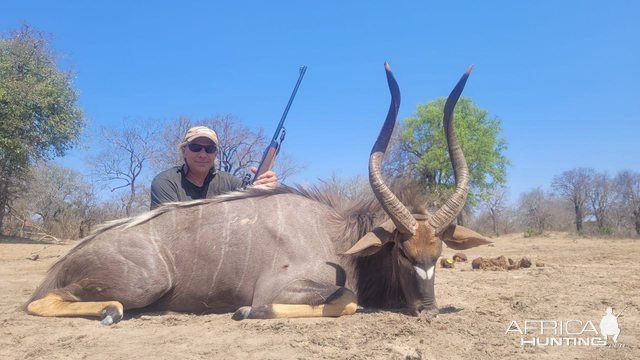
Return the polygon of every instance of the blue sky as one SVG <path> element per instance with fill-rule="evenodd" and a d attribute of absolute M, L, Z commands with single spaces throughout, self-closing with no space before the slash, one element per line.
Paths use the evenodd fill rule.
<path fill-rule="evenodd" d="M 200 1 L 113 1 L 103 4 L 86 1 L 20 1 L 5 2 L 0 13 L 0 32 L 6 34 L 24 22 L 51 35 L 53 48 L 59 53 L 61 66 L 72 69 L 76 75 L 74 84 L 80 93 L 80 103 L 91 123 L 87 133 L 99 126 L 117 127 L 125 120 L 168 120 L 184 114 L 193 118 L 232 113 L 251 129 L 263 128 L 270 137 L 287 101 L 302 64 L 309 68 L 288 117 L 284 151 L 308 167 L 292 180 L 303 183 L 335 175 L 345 177 L 366 173 L 368 155 L 390 102 L 383 69 L 384 60 L 391 64 L 403 94 L 399 120 L 415 113 L 416 105 L 447 94 L 469 64 L 476 64 L 464 94 L 502 120 L 503 136 L 510 146 L 506 154 L 512 163 L 507 174 L 512 197 L 537 186 L 548 188 L 553 176 L 576 167 L 591 167 L 614 174 L 623 169 L 639 170 L 640 99 L 638 67 L 640 63 L 640 3 L 635 1 L 444 1 Z M 83 170 L 87 150 L 76 150 L 59 162 Z"/>

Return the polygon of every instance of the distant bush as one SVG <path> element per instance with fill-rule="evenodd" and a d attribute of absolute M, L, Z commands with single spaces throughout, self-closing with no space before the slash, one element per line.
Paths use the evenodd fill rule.
<path fill-rule="evenodd" d="M 537 229 L 529 228 L 525 230 L 524 237 L 526 238 L 543 235 L 543 231 L 541 229 Z"/>

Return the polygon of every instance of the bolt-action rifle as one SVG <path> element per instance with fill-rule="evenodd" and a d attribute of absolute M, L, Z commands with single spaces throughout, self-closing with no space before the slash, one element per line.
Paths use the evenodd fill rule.
<path fill-rule="evenodd" d="M 271 169 L 275 163 L 275 159 L 280 149 L 281 145 L 284 140 L 286 133 L 284 126 L 284 122 L 302 80 L 306 71 L 307 66 L 301 66 L 299 70 L 299 77 L 284 111 L 284 112 L 276 129 L 273 137 L 269 145 L 266 149 L 261 160 L 254 178 L 252 180 L 250 174 L 244 175 L 242 187 L 244 188 L 249 185 L 250 185 L 260 176 Z"/>

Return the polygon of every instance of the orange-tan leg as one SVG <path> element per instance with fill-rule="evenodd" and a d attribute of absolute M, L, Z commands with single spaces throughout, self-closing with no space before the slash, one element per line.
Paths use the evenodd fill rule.
<path fill-rule="evenodd" d="M 317 305 L 293 304 L 274 304 L 254 307 L 246 306 L 239 309 L 233 314 L 233 319 L 240 320 L 249 318 L 256 319 L 290 318 L 309 317 L 338 317 L 344 315 L 351 315 L 355 313 L 357 309 L 357 298 L 353 292 L 347 290 L 341 292 L 340 296 L 328 303 Z"/>
<path fill-rule="evenodd" d="M 33 301 L 26 307 L 29 314 L 40 316 L 51 317 L 78 316 L 94 316 L 103 318 L 102 324 L 110 325 L 121 320 L 123 315 L 123 306 L 120 302 L 116 301 L 86 302 L 65 300 L 59 295 L 54 293 L 50 293 L 38 300 Z"/>

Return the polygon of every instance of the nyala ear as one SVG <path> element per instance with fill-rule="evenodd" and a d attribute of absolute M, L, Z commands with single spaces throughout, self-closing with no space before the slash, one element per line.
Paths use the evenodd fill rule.
<path fill-rule="evenodd" d="M 388 242 L 392 240 L 393 233 L 396 229 L 395 224 L 390 220 L 388 220 L 365 235 L 360 239 L 348 250 L 343 255 L 364 256 L 368 256 L 376 253 Z"/>
<path fill-rule="evenodd" d="M 491 241 L 474 231 L 459 225 L 451 224 L 440 235 L 441 240 L 446 243 L 447 246 L 455 250 L 465 250 L 470 248 L 493 243 Z"/>

